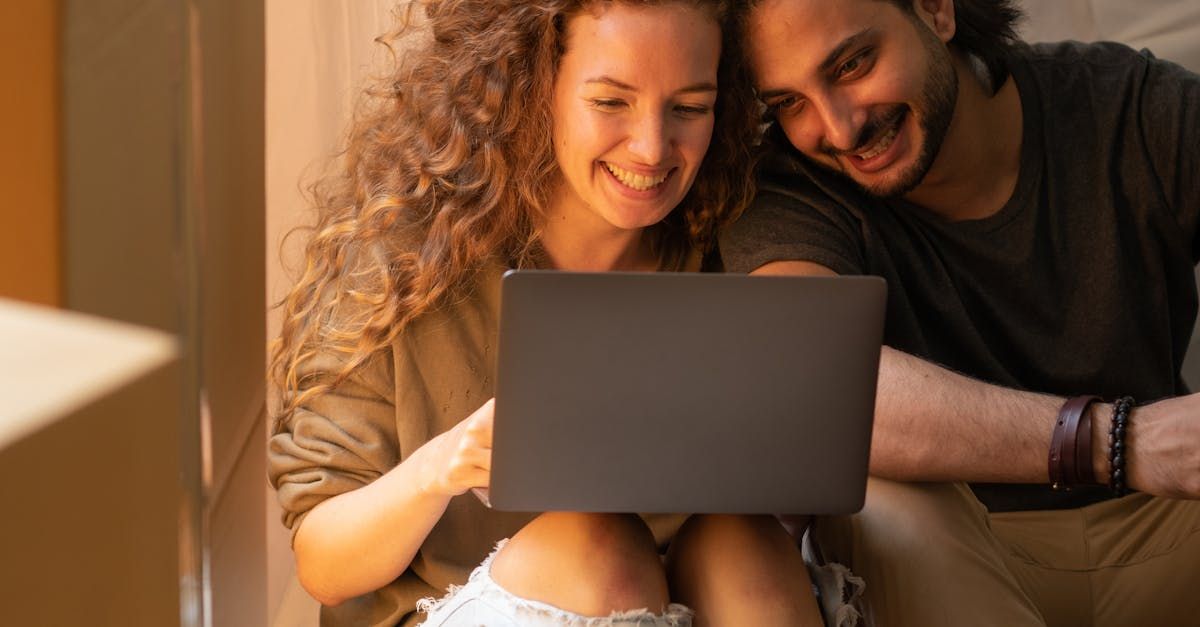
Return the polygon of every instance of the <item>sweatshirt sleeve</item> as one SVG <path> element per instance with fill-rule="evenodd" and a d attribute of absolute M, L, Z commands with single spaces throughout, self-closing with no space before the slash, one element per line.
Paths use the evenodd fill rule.
<path fill-rule="evenodd" d="M 333 390 L 305 401 L 268 442 L 268 475 L 284 511 L 283 522 L 294 535 L 305 515 L 318 504 L 331 497 L 357 489 L 375 480 L 400 462 L 400 449 L 397 438 L 391 358 L 391 351 L 385 351 L 375 356 L 349 378 Z M 301 376 L 331 376 L 340 370 L 340 359 L 321 355 L 316 357 L 305 366 Z"/>

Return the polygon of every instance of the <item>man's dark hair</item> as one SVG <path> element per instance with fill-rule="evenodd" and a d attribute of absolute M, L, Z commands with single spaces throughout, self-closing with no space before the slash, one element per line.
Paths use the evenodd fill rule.
<path fill-rule="evenodd" d="M 1020 40 L 1016 32 L 1016 25 L 1025 16 L 1014 0 L 954 0 L 956 31 L 950 42 L 964 52 L 976 57 L 986 66 L 993 92 L 1000 88 L 1009 75 L 1008 60 L 1013 48 Z M 749 14 L 762 0 L 749 0 L 735 15 L 737 32 L 745 34 Z M 893 4 L 915 17 L 914 0 L 883 0 Z"/>
<path fill-rule="evenodd" d="M 962 51 L 976 57 L 986 66 L 993 92 L 998 91 L 1009 75 L 1008 60 L 1013 48 L 1020 40 L 1016 32 L 1016 25 L 1024 16 L 1013 0 L 954 0 L 956 30 L 950 42 Z M 915 15 L 914 0 L 886 0 Z"/>

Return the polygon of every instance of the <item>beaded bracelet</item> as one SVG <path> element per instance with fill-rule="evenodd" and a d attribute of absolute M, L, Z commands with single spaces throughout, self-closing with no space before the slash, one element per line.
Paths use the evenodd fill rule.
<path fill-rule="evenodd" d="M 1113 406 L 1113 416 L 1109 431 L 1109 462 L 1110 472 L 1109 487 L 1116 496 L 1123 496 L 1127 493 L 1125 465 L 1126 461 L 1125 440 L 1126 434 L 1130 421 L 1130 413 L 1135 401 L 1132 397 L 1126 396 L 1117 400 Z"/>

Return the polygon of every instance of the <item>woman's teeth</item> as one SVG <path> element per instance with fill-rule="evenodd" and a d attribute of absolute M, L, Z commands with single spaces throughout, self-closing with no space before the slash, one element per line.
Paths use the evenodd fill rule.
<path fill-rule="evenodd" d="M 635 173 L 625 170 L 611 163 L 604 162 L 604 165 L 613 176 L 625 186 L 637 191 L 646 191 L 658 186 L 668 177 L 669 171 L 657 176 L 648 176 Z"/>
<path fill-rule="evenodd" d="M 870 150 L 858 154 L 857 156 L 862 160 L 869 160 L 881 154 L 890 147 L 898 132 L 899 125 L 893 127 L 882 136 Z"/>

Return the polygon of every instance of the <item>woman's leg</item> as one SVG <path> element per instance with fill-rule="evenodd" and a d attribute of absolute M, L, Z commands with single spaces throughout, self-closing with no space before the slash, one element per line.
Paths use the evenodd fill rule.
<path fill-rule="evenodd" d="M 583 616 L 607 616 L 614 612 L 645 608 L 656 614 L 664 611 L 669 604 L 666 577 L 650 531 L 638 516 L 630 514 L 556 513 L 544 513 L 524 527 L 499 552 L 491 565 L 491 576 L 496 583 L 513 595 L 542 602 Z"/>
<path fill-rule="evenodd" d="M 823 624 L 813 593 L 807 570 L 796 544 L 780 523 L 772 516 L 714 515 L 696 515 L 687 521 L 672 542 L 667 561 L 672 600 L 687 605 L 696 612 L 694 626 L 699 627 L 712 625 L 819 626 Z"/>

